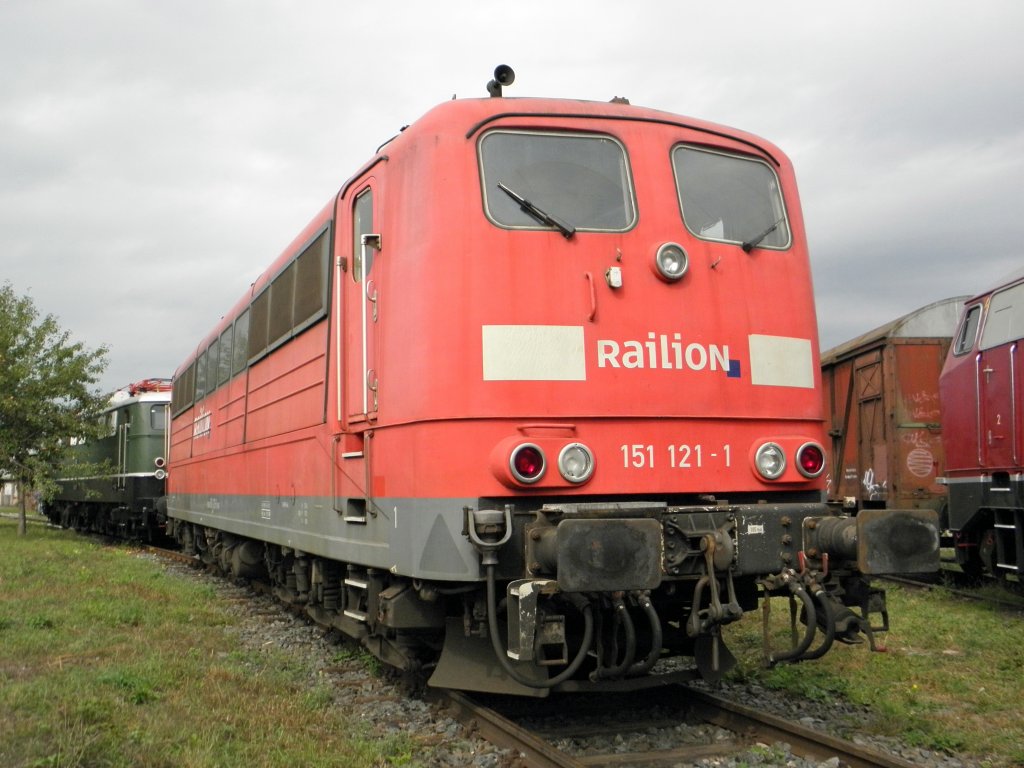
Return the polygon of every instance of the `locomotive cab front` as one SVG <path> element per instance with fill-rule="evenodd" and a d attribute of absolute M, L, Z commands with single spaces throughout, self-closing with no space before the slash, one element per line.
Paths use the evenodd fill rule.
<path fill-rule="evenodd" d="M 719 630 L 774 594 L 799 602 L 807 627 L 794 647 L 770 653 L 772 661 L 817 657 L 836 639 L 847 640 L 888 628 L 883 592 L 869 586 L 864 574 L 937 568 L 938 528 L 932 512 L 842 519 L 822 502 L 825 462 L 814 312 L 805 244 L 791 166 L 778 149 L 746 135 L 620 105 L 526 108 L 518 102 L 505 113 L 493 110 L 468 129 L 478 165 L 480 203 L 460 209 L 462 231 L 473 232 L 460 285 L 464 296 L 486 296 L 485 303 L 458 306 L 459 343 L 432 358 L 446 363 L 416 381 L 435 408 L 455 398 L 474 429 L 458 432 L 457 466 L 478 466 L 481 453 L 501 487 L 465 506 L 461 532 L 477 551 L 488 588 L 485 605 L 468 602 L 465 616 L 449 618 L 445 653 L 431 683 L 472 688 L 480 667 L 467 674 L 466 657 L 494 653 L 511 690 L 578 689 L 610 681 L 637 685 L 667 652 L 693 655 L 703 677 L 718 678 L 732 662 Z M 441 287 L 435 307 L 459 301 Z"/>

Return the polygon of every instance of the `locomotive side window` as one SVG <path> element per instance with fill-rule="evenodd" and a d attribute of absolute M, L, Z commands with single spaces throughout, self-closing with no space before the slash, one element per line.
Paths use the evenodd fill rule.
<path fill-rule="evenodd" d="M 272 346 L 290 334 L 292 328 L 295 281 L 295 262 L 292 262 L 284 271 L 273 280 L 270 291 L 270 309 L 268 342 Z"/>
<path fill-rule="evenodd" d="M 250 361 L 262 354 L 267 349 L 269 308 L 270 302 L 269 285 L 253 302 L 251 308 L 248 341 L 248 354 Z"/>
<path fill-rule="evenodd" d="M 232 353 L 232 329 L 229 327 L 221 333 L 219 345 L 220 349 L 219 354 L 219 361 L 217 379 L 218 386 L 227 382 L 231 375 Z"/>
<path fill-rule="evenodd" d="M 195 364 L 193 363 L 177 377 L 173 383 L 172 394 L 172 408 L 175 415 L 176 415 L 192 404 L 194 391 L 194 376 Z"/>
<path fill-rule="evenodd" d="M 373 248 L 363 248 L 362 241 L 362 236 L 373 232 L 373 199 L 372 190 L 368 189 L 356 198 L 353 210 L 353 261 L 352 277 L 355 282 L 362 280 L 363 268 L 369 274 L 372 269 Z M 364 249 L 366 256 L 366 265 L 362 263 Z"/>
<path fill-rule="evenodd" d="M 954 355 L 962 355 L 970 351 L 974 346 L 981 315 L 981 306 L 980 304 L 973 307 L 969 310 L 963 323 L 954 348 Z"/>
<path fill-rule="evenodd" d="M 296 332 L 306 324 L 313 321 L 326 311 L 327 293 L 327 258 L 329 239 L 328 234 L 329 230 L 325 230 L 296 259 L 296 279 L 294 305 L 294 328 Z"/>
<path fill-rule="evenodd" d="M 234 339 L 233 343 L 234 347 L 232 369 L 232 375 L 238 374 L 245 368 L 248 354 L 249 318 L 250 315 L 249 310 L 245 310 L 237 318 L 234 325 Z"/>
<path fill-rule="evenodd" d="M 487 217 L 498 226 L 515 229 L 558 229 L 569 237 L 572 230 L 625 232 L 635 224 L 636 214 L 632 184 L 624 148 L 615 140 L 607 136 L 503 131 L 493 131 L 484 135 L 479 144 L 479 152 L 484 206 Z M 525 212 L 531 205 L 535 213 Z M 517 197 L 530 203 L 525 206 Z"/>
<path fill-rule="evenodd" d="M 326 315 L 327 307 L 327 272 L 330 228 L 325 228 L 315 239 L 289 262 L 252 302 L 250 309 L 240 314 L 235 324 L 233 373 L 237 374 L 244 368 L 246 359 L 240 350 L 244 349 L 248 362 L 252 362 L 293 337 Z"/>
<path fill-rule="evenodd" d="M 752 248 L 785 249 L 789 247 L 791 238 L 777 176 L 768 164 L 758 160 L 679 144 L 671 153 L 684 224 L 692 234 L 702 239 L 743 245 L 745 251 Z"/>
<path fill-rule="evenodd" d="M 980 349 L 985 350 L 1022 338 L 1024 334 L 1024 283 L 1021 283 L 994 294 L 991 300 L 981 338 Z"/>
<path fill-rule="evenodd" d="M 217 388 L 218 384 L 219 356 L 219 339 L 214 339 L 209 346 L 207 354 L 208 358 L 207 393 L 212 392 Z"/>
<path fill-rule="evenodd" d="M 164 431 L 166 427 L 166 405 L 152 405 L 150 413 L 150 425 L 152 430 L 157 431 Z"/>
<path fill-rule="evenodd" d="M 195 400 L 199 400 L 204 397 L 207 391 L 207 354 L 205 350 L 197 360 L 196 364 L 195 387 Z"/>

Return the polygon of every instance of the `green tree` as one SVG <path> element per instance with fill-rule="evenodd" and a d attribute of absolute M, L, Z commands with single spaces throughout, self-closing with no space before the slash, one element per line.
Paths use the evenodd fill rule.
<path fill-rule="evenodd" d="M 54 477 L 67 452 L 71 437 L 92 438 L 98 436 L 98 416 L 108 398 L 93 388 L 106 366 L 107 347 L 103 346 L 93 350 L 71 340 L 70 333 L 62 329 L 53 315 L 41 317 L 31 298 L 17 295 L 8 281 L 0 287 L 0 477 L 6 476 L 19 484 L 21 498 L 20 535 L 26 532 L 26 493 L 31 488 L 46 494 L 55 490 Z"/>

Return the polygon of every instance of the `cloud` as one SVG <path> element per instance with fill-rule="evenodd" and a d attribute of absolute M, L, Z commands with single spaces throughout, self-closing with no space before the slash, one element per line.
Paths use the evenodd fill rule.
<path fill-rule="evenodd" d="M 601 100 L 624 95 L 637 104 L 741 127 L 776 142 L 792 159 L 797 171 L 812 253 L 823 348 L 945 296 L 974 292 L 1017 267 L 1024 226 L 1014 210 L 1023 197 L 1024 51 L 1018 41 L 1024 6 L 1003 0 L 962 8 L 915 0 L 897 4 L 871 0 L 851 6 L 781 2 L 681 3 L 649 0 L 629 9 L 608 0 L 525 1 L 503 9 L 477 2 L 344 4 L 315 0 L 296 6 L 282 0 L 138 3 L 123 0 L 7 0 L 0 13 L 0 276 L 31 292 L 42 311 L 56 313 L 81 341 L 111 345 L 108 387 L 146 376 L 168 375 L 303 226 L 382 142 L 437 103 L 452 97 L 481 97 L 494 65 L 508 62 L 518 73 L 506 96 L 545 96 Z"/>

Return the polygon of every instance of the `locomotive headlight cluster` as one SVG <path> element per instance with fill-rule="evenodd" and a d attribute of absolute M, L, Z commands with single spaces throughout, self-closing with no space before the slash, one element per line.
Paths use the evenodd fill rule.
<path fill-rule="evenodd" d="M 511 438 L 504 440 L 496 446 L 491 456 L 491 468 L 497 478 L 510 487 L 532 486 L 537 485 L 547 487 L 566 486 L 564 484 L 581 485 L 589 481 L 594 473 L 596 464 L 593 451 L 585 444 L 574 441 L 570 442 L 563 438 L 537 437 L 526 440 Z M 548 473 L 548 456 L 555 457 L 558 474 Z"/>
<path fill-rule="evenodd" d="M 819 443 L 793 438 L 782 438 L 777 441 L 762 442 L 753 453 L 753 462 L 755 470 L 761 478 L 773 481 L 783 479 L 789 465 L 787 450 L 792 457 L 794 467 L 802 478 L 813 479 L 821 476 L 825 465 L 825 451 Z M 787 480 L 801 480 L 793 472 Z"/>
<path fill-rule="evenodd" d="M 665 243 L 659 247 L 655 255 L 654 264 L 657 274 L 664 280 L 668 282 L 676 282 L 684 276 L 688 268 L 688 257 L 684 249 L 676 243 Z"/>

